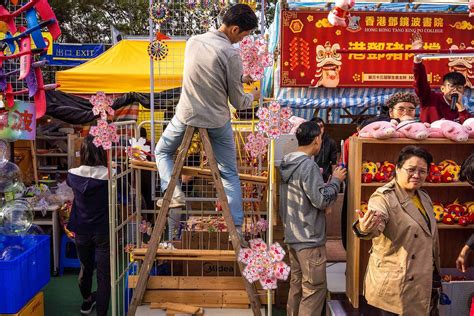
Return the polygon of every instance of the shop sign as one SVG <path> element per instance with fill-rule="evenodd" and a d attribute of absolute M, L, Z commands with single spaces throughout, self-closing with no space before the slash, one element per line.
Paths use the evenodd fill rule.
<path fill-rule="evenodd" d="M 411 49 L 411 37 L 414 32 L 420 32 L 424 41 L 424 49 L 431 50 L 448 49 L 474 49 L 474 19 L 465 14 L 378 12 L 352 11 L 346 27 L 333 27 L 327 20 L 328 11 L 291 11 L 282 11 L 281 35 L 281 87 L 413 87 L 413 54 L 408 51 L 403 53 L 390 51 Z M 474 84 L 473 57 L 430 60 L 424 62 L 427 69 L 428 81 L 435 86 L 440 85 L 444 74 L 455 70 L 464 74 L 468 81 L 468 88 Z M 370 50 L 372 53 L 353 53 L 339 54 L 336 49 L 359 50 Z"/>
<path fill-rule="evenodd" d="M 5 108 L 0 109 L 0 139 L 15 140 L 34 140 L 36 133 L 36 115 L 35 104 L 17 100 L 16 99 L 14 105 L 11 109 Z"/>

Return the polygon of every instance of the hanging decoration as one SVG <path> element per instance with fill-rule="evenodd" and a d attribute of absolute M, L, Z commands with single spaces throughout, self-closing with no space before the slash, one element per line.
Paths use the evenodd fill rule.
<path fill-rule="evenodd" d="M 285 255 L 285 252 L 279 243 L 273 243 L 269 249 L 265 242 L 261 238 L 249 240 L 251 248 L 241 248 L 239 253 L 238 260 L 246 265 L 246 266 L 242 273 L 247 280 L 251 283 L 259 280 L 264 290 L 277 289 L 277 280 L 285 280 L 288 278 L 290 271 L 290 267 L 282 261 Z"/>
<path fill-rule="evenodd" d="M 147 160 L 147 156 L 151 156 L 150 151 L 150 146 L 146 145 L 146 141 L 144 138 L 140 137 L 137 141 L 135 138 L 131 138 L 129 141 L 130 146 L 128 147 L 127 148 L 126 152 L 129 159 L 136 160 L 146 161 Z"/>
<path fill-rule="evenodd" d="M 255 134 L 252 133 L 247 136 L 247 142 L 244 146 L 244 148 L 251 157 L 254 158 L 265 155 L 267 151 L 268 147 L 269 139 L 260 134 L 259 133 Z"/>
<path fill-rule="evenodd" d="M 240 54 L 242 59 L 243 67 L 243 76 L 249 76 L 255 81 L 262 79 L 264 75 L 264 69 L 273 65 L 273 56 L 268 51 L 267 46 L 267 42 L 263 36 L 254 37 L 250 36 L 246 36 L 240 43 Z"/>
<path fill-rule="evenodd" d="M 90 135 L 94 136 L 93 144 L 97 147 L 101 146 L 106 150 L 111 149 L 112 142 L 116 143 L 119 139 L 117 132 L 116 126 L 112 124 L 108 124 L 107 120 L 107 116 L 109 115 L 113 116 L 115 112 L 111 107 L 113 103 L 112 99 L 106 96 L 104 92 L 97 92 L 96 95 L 91 97 L 89 101 L 93 106 L 92 110 L 95 116 L 99 114 L 100 118 L 97 122 L 97 126 L 92 126 L 90 129 Z"/>
<path fill-rule="evenodd" d="M 153 58 L 156 61 L 163 60 L 168 54 L 168 47 L 164 41 L 158 40 L 154 40 L 149 44 L 148 48 L 148 52 L 149 56 Z"/>
<path fill-rule="evenodd" d="M 94 115 L 100 115 L 101 120 L 106 120 L 108 115 L 112 116 L 116 113 L 115 112 L 111 107 L 113 103 L 113 102 L 111 98 L 106 96 L 104 92 L 97 92 L 97 94 L 91 97 L 89 101 L 93 106 L 92 111 Z"/>
<path fill-rule="evenodd" d="M 117 129 L 115 125 L 109 124 L 104 120 L 98 120 L 97 126 L 92 126 L 90 129 L 90 135 L 94 136 L 93 144 L 97 147 L 102 146 L 104 150 L 108 150 L 112 148 L 112 143 L 116 143 L 119 141 L 119 137 L 117 133 Z"/>
<path fill-rule="evenodd" d="M 281 134 L 285 134 L 290 132 L 292 128 L 292 124 L 289 119 L 292 115 L 291 109 L 287 107 L 281 108 L 280 104 L 276 101 L 272 101 L 268 107 L 262 107 L 258 110 L 256 115 L 260 120 L 257 126 L 259 133 L 263 134 L 272 139 L 278 139 Z"/>
<path fill-rule="evenodd" d="M 152 5 L 151 5 L 149 13 L 150 13 L 150 17 L 155 23 L 160 24 L 166 21 L 169 17 L 169 11 L 167 6 L 163 3 L 156 3 Z"/>

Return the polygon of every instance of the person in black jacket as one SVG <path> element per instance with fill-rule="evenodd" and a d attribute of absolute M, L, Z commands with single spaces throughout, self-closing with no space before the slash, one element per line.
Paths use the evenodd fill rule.
<path fill-rule="evenodd" d="M 474 250 L 474 234 L 472 234 L 461 251 L 456 261 L 456 267 L 462 272 L 467 272 L 469 265 L 469 257 L 470 253 Z M 467 181 L 474 189 L 474 153 L 472 153 L 463 163 L 461 167 L 459 181 Z"/>
<path fill-rule="evenodd" d="M 322 173 L 324 181 L 327 182 L 332 173 L 333 169 L 335 168 L 337 163 L 337 159 L 338 147 L 335 141 L 325 132 L 324 127 L 325 126 L 324 121 L 318 117 L 314 117 L 310 120 L 317 123 L 321 130 L 322 136 L 322 143 L 320 152 L 315 156 L 315 161 L 319 167 L 323 169 Z"/>
<path fill-rule="evenodd" d="M 68 229 L 75 233 L 75 241 L 78 257 L 81 264 L 81 268 L 78 280 L 79 289 L 83 298 L 81 309 L 81 314 L 90 314 L 97 302 L 97 316 L 107 315 L 111 289 L 110 276 L 110 255 L 108 201 L 108 179 L 107 156 L 104 149 L 93 144 L 93 137 L 90 135 L 85 137 L 81 147 L 80 153 L 81 167 L 70 169 L 67 176 L 67 184 L 73 189 L 74 197 Z M 97 292 L 92 292 L 92 280 L 95 260 L 97 264 Z"/>

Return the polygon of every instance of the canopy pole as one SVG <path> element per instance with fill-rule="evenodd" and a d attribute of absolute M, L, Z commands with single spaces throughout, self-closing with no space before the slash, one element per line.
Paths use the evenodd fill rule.
<path fill-rule="evenodd" d="M 154 105 L 154 60 L 151 55 L 149 59 L 150 63 L 150 106 L 151 136 L 150 141 L 151 139 L 151 150 L 152 156 L 154 159 L 155 137 L 155 129 L 154 110 L 155 112 Z M 150 44 L 154 39 L 154 28 L 153 21 L 150 13 L 149 20 L 149 38 Z M 153 7 L 153 1 L 149 0 L 149 8 Z M 154 177 L 152 177 L 152 178 L 154 184 Z M 151 191 L 154 192 L 154 190 Z"/>

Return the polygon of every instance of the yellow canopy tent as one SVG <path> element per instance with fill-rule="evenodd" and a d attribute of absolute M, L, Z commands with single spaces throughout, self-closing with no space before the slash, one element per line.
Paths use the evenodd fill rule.
<path fill-rule="evenodd" d="M 107 93 L 150 92 L 150 69 L 149 56 L 147 50 L 149 41 L 123 40 L 116 45 L 97 57 L 81 65 L 65 71 L 56 72 L 56 81 L 60 86 L 59 90 L 69 93 L 80 94 L 94 94 L 100 91 Z M 161 60 L 154 63 L 155 93 L 181 86 L 184 58 L 185 40 L 162 40 L 167 48 L 167 55 Z"/>

